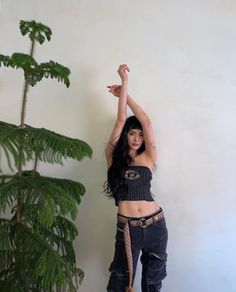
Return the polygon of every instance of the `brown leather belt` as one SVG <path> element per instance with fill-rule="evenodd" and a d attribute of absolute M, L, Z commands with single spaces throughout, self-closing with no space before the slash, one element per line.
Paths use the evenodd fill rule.
<path fill-rule="evenodd" d="M 152 215 L 148 216 L 148 217 L 146 220 L 145 218 L 135 219 L 130 218 L 117 214 L 118 222 L 126 224 L 128 221 L 131 226 L 140 227 L 144 228 L 158 221 L 164 217 L 164 213 L 162 209 L 161 210 L 161 211 L 157 213 L 155 212 L 152 217 Z"/>

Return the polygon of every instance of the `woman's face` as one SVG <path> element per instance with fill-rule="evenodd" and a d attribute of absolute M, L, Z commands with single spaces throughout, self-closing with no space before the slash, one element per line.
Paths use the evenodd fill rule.
<path fill-rule="evenodd" d="M 141 129 L 132 129 L 128 131 L 127 136 L 128 146 L 133 150 L 138 150 L 142 145 L 144 141 L 143 132 Z"/>

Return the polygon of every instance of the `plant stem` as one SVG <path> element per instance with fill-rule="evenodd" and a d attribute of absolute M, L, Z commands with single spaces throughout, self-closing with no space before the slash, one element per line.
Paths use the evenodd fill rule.
<path fill-rule="evenodd" d="M 25 75 L 25 81 L 23 93 L 22 108 L 21 113 L 21 117 L 20 128 L 23 128 L 25 119 L 25 114 L 27 97 L 28 87 L 29 87 L 28 80 L 28 74 L 26 70 Z M 19 197 L 17 201 L 16 213 L 16 217 L 17 223 L 20 223 L 22 218 L 20 194 L 19 193 Z M 20 148 L 19 159 L 20 157 L 18 172 L 18 176 L 21 177 L 22 175 L 22 148 Z M 33 40 L 31 44 L 30 56 L 33 57 L 34 50 L 35 44 L 34 37 Z"/>
<path fill-rule="evenodd" d="M 25 82 L 23 94 L 22 108 L 21 113 L 21 120 L 20 127 L 23 128 L 25 118 L 25 114 L 26 100 L 28 88 L 28 83 L 26 79 Z M 27 80 L 28 75 L 27 77 L 27 72 L 25 76 Z"/>
<path fill-rule="evenodd" d="M 28 87 L 29 85 L 27 79 L 28 75 L 27 72 L 26 72 L 24 89 L 23 94 L 22 108 L 21 115 L 21 122 L 20 127 L 23 128 L 25 117 L 26 98 L 27 98 Z M 31 45 L 30 56 L 33 57 L 34 49 L 35 45 L 35 41 L 34 38 Z"/>
<path fill-rule="evenodd" d="M 36 153 L 35 157 L 34 166 L 33 170 L 36 171 L 37 170 L 38 156 Z"/>

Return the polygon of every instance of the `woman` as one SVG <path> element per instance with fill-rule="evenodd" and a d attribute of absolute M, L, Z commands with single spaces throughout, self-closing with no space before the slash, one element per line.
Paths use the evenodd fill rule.
<path fill-rule="evenodd" d="M 157 154 L 151 120 L 138 104 L 127 93 L 129 67 L 125 64 L 119 66 L 118 73 L 121 79 L 121 85 L 117 85 L 107 86 L 113 95 L 119 97 L 117 118 L 109 140 L 105 149 L 105 153 L 108 165 L 108 178 L 106 184 L 105 191 L 109 197 L 113 197 L 118 208 L 117 221 L 117 228 L 114 258 L 110 266 L 110 277 L 107 289 L 108 292 L 119 292 L 132 291 L 132 287 L 139 255 L 142 251 L 141 259 L 142 267 L 142 280 L 141 282 L 142 292 L 157 292 L 161 290 L 162 282 L 166 275 L 166 262 L 167 256 L 166 252 L 167 240 L 168 235 L 163 211 L 155 201 L 150 191 L 150 182 L 152 178 L 152 172 L 157 158 Z M 135 115 L 127 118 L 127 104 Z"/>

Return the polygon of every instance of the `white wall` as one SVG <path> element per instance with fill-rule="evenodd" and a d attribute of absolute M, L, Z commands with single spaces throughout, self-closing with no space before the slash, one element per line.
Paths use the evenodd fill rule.
<path fill-rule="evenodd" d="M 85 184 L 87 192 L 80 206 L 77 221 L 79 235 L 75 245 L 79 265 L 85 272 L 85 277 L 80 292 L 104 292 L 108 277 L 108 267 L 113 256 L 116 210 L 112 201 L 106 199 L 102 192 L 102 187 L 106 174 L 106 166 L 103 151 L 104 145 L 111 130 L 116 111 L 117 100 L 106 92 L 105 85 L 120 82 L 116 72 L 119 63 L 126 63 L 131 67 L 129 89 L 130 93 L 150 115 L 153 121 L 159 153 L 158 167 L 152 185 L 158 201 L 165 211 L 169 229 L 168 262 L 168 276 L 163 284 L 163 292 L 232 292 L 236 291 L 235 276 L 236 264 L 235 237 L 236 185 L 235 179 L 236 111 L 236 2 L 232 0 L 151 0 L 147 1 L 135 0 L 59 0 L 55 1 L 37 0 L 0 0 L 0 53 L 9 54 L 15 51 L 29 51 L 28 41 L 19 34 L 18 25 L 20 19 L 29 20 L 34 19 L 51 27 L 53 31 L 52 41 L 46 45 L 37 47 L 35 58 L 40 61 L 55 60 L 71 68 L 71 85 L 69 89 L 53 80 L 44 80 L 41 84 L 30 90 L 26 122 L 38 127 L 45 127 L 70 136 L 84 139 L 94 148 L 93 160 L 86 159 L 81 163 L 66 161 L 64 167 L 41 165 L 40 171 L 52 175 L 79 180 Z M 19 123 L 19 108 L 22 89 L 22 73 L 8 69 L 0 69 L 0 120 Z M 139 265 L 135 285 L 135 292 L 139 292 L 140 270 Z"/>

